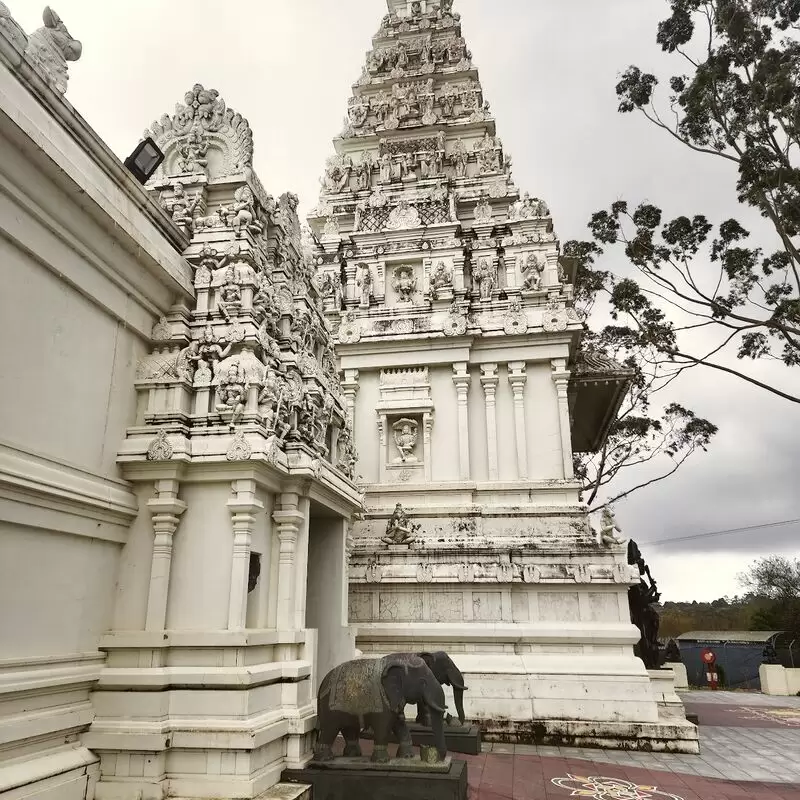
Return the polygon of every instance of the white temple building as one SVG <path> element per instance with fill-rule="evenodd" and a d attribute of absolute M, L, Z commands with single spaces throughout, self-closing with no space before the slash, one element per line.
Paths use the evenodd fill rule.
<path fill-rule="evenodd" d="M 590 525 L 573 472 L 573 453 L 599 448 L 628 386 L 629 374 L 617 364 L 579 350 L 583 326 L 573 306 L 572 265 L 562 259 L 547 204 L 514 186 L 505 150 L 451 2 L 388 0 L 388 8 L 347 107 L 347 120 L 326 165 L 320 200 L 309 221 L 316 239 L 327 316 L 334 326 L 344 393 L 353 422 L 360 483 L 365 490 L 367 513 L 354 527 L 348 616 L 359 648 L 366 656 L 406 650 L 447 650 L 466 676 L 466 715 L 484 726 L 488 736 L 524 742 L 548 740 L 662 748 L 669 742 L 696 751 L 696 731 L 686 720 L 662 719 L 647 671 L 631 649 L 640 636 L 630 621 L 627 590 L 640 577 L 628 565 L 624 545 L 602 546 Z"/>
<path fill-rule="evenodd" d="M 571 264 L 563 262 L 546 203 L 518 191 L 451 2 L 392 0 L 348 105 L 348 121 L 324 172 L 322 196 L 304 236 L 291 191 L 272 197 L 253 171 L 254 143 L 245 108 L 232 110 L 214 88 L 176 86 L 177 106 L 146 130 L 166 159 L 143 187 L 65 98 L 69 65 L 83 48 L 49 7 L 41 28 L 28 36 L 0 1 L 0 334 L 0 375 L 0 640 L 0 794 L 6 800 L 298 797 L 303 788 L 273 790 L 285 768 L 306 766 L 313 750 L 316 687 L 327 670 L 349 658 L 425 648 L 447 649 L 467 678 L 466 713 L 493 738 L 697 751 L 697 730 L 662 701 L 670 696 L 636 658 L 626 590 L 637 581 L 622 546 L 598 543 L 572 471 L 572 453 L 600 446 L 628 383 L 624 369 L 580 351 L 582 325 L 573 308 Z"/>

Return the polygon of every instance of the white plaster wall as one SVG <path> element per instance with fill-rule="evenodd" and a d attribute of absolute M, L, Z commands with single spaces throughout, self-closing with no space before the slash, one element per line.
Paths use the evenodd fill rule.
<path fill-rule="evenodd" d="M 19 527 L 0 521 L 0 609 L 0 659 L 29 658 L 59 654 L 75 654 L 95 651 L 99 635 L 109 628 L 119 546 L 115 543 L 61 533 Z"/>
<path fill-rule="evenodd" d="M 527 380 L 524 391 L 526 422 L 526 431 L 528 442 L 528 468 L 531 479 L 550 479 L 563 477 L 563 468 L 557 396 L 556 389 L 551 377 L 551 367 L 549 362 L 532 362 L 527 364 Z"/>
<path fill-rule="evenodd" d="M 248 594 L 246 624 L 247 628 L 268 628 L 269 612 L 271 563 L 273 550 L 272 546 L 273 530 L 271 517 L 274 506 L 274 495 L 261 490 L 257 494 L 257 499 L 264 505 L 264 511 L 257 515 L 253 531 L 251 543 L 251 552 L 261 554 L 261 568 L 258 583 L 252 592 Z"/>
<path fill-rule="evenodd" d="M 357 474 L 362 476 L 367 482 L 374 483 L 379 481 L 379 463 L 382 456 L 378 433 L 377 420 L 375 409 L 380 397 L 379 372 L 359 370 L 359 390 L 356 396 L 355 431 L 355 442 L 359 458 L 356 470 Z"/>
<path fill-rule="evenodd" d="M 135 415 L 136 398 L 131 386 L 138 359 L 145 354 L 144 342 L 80 293 L 0 235 L 0 284 L 7 288 L 0 295 L 0 335 L 7 346 L 0 348 L 0 372 L 8 382 L 7 390 L 0 393 L 0 438 L 26 449 L 91 470 L 117 475 L 115 460 L 117 449 Z"/>
<path fill-rule="evenodd" d="M 432 399 L 434 404 L 435 416 L 432 432 L 431 450 L 432 454 L 432 477 L 434 481 L 450 482 L 459 480 L 459 452 L 457 394 L 452 378 L 452 367 L 431 367 L 429 371 Z"/>
<path fill-rule="evenodd" d="M 150 484 L 138 484 L 133 487 L 141 511 L 130 527 L 127 541 L 120 555 L 113 611 L 113 630 L 144 630 L 145 626 L 151 569 L 154 535 L 150 514 L 147 513 L 147 502 L 155 496 L 154 487 Z"/>
<path fill-rule="evenodd" d="M 222 630 L 227 628 L 233 546 L 232 518 L 226 504 L 231 494 L 230 482 L 222 484 L 186 484 L 180 494 L 187 507 L 174 538 L 169 601 L 167 611 L 167 628 L 175 630 Z M 181 536 L 182 531 L 203 530 L 204 536 Z"/>

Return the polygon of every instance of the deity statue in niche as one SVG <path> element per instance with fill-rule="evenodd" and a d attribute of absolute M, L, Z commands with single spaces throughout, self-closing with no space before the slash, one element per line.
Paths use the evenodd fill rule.
<path fill-rule="evenodd" d="M 474 145 L 477 155 L 480 173 L 484 174 L 500 171 L 500 156 L 497 148 L 500 143 L 486 131 L 482 140 L 478 142 Z"/>
<path fill-rule="evenodd" d="M 387 152 L 380 157 L 380 183 L 388 183 L 392 180 L 393 164 L 392 156 Z"/>
<path fill-rule="evenodd" d="M 356 189 L 357 191 L 370 189 L 372 174 L 374 167 L 374 161 L 370 150 L 363 151 L 360 164 L 355 167 Z"/>
<path fill-rule="evenodd" d="M 495 280 L 494 271 L 489 260 L 482 257 L 473 269 L 472 277 L 478 287 L 481 300 L 490 300 Z"/>
<path fill-rule="evenodd" d="M 463 140 L 460 137 L 456 142 L 450 155 L 450 161 L 454 168 L 456 177 L 461 178 L 466 177 L 468 159 L 469 157 Z"/>
<path fill-rule="evenodd" d="M 200 200 L 200 193 L 198 192 L 191 198 L 186 194 L 183 184 L 177 181 L 172 186 L 173 194 L 171 198 L 167 200 L 163 199 L 163 195 L 159 200 L 162 207 L 171 214 L 173 220 L 176 224 L 185 228 L 190 234 L 193 230 L 193 213 Z"/>
<path fill-rule="evenodd" d="M 208 162 L 207 155 L 209 145 L 198 125 L 194 124 L 185 140 L 179 141 L 176 147 L 179 155 L 177 166 L 182 173 L 205 173 Z"/>
<path fill-rule="evenodd" d="M 545 263 L 539 259 L 535 253 L 530 253 L 521 268 L 521 272 L 525 277 L 521 288 L 524 291 L 538 291 L 541 287 L 541 278 L 545 265 Z"/>
<path fill-rule="evenodd" d="M 219 362 L 227 356 L 230 352 L 232 347 L 232 343 L 227 342 L 224 337 L 217 337 L 211 325 L 207 325 L 200 340 L 198 352 L 199 358 L 208 364 L 214 376 L 216 376 Z"/>
<path fill-rule="evenodd" d="M 408 303 L 412 303 L 412 296 L 416 290 L 417 286 L 417 281 L 412 267 L 408 265 L 402 265 L 395 268 L 392 281 L 392 286 L 398 295 L 399 302 Z"/>
<path fill-rule="evenodd" d="M 357 279 L 357 285 L 360 289 L 361 293 L 361 299 L 360 306 L 363 308 L 368 308 L 370 304 L 370 299 L 372 295 L 373 281 L 371 270 L 368 264 L 359 264 L 359 273 Z"/>
<path fill-rule="evenodd" d="M 439 261 L 433 269 L 431 275 L 431 279 L 430 283 L 431 289 L 431 295 L 434 300 L 437 300 L 442 290 L 452 289 L 452 272 L 443 261 Z"/>
<path fill-rule="evenodd" d="M 217 406 L 217 411 L 231 411 L 232 415 L 229 424 L 232 430 L 244 410 L 249 385 L 245 372 L 241 365 L 237 362 L 233 362 L 221 377 L 217 391 L 219 399 Z"/>
<path fill-rule="evenodd" d="M 414 536 L 415 527 L 411 522 L 403 508 L 401 503 L 397 503 L 394 511 L 391 517 L 387 523 L 385 536 L 381 540 L 388 545 L 408 545 L 412 543 L 416 540 Z"/>
<path fill-rule="evenodd" d="M 415 420 L 404 418 L 399 420 L 392 425 L 393 435 L 395 444 L 399 453 L 399 457 L 394 460 L 397 462 L 404 463 L 415 462 L 419 459 L 412 453 L 416 446 L 418 439 L 418 424 Z"/>
<path fill-rule="evenodd" d="M 350 97 L 348 111 L 349 120 L 353 127 L 359 128 L 364 125 L 368 114 L 368 107 L 361 96 Z"/>

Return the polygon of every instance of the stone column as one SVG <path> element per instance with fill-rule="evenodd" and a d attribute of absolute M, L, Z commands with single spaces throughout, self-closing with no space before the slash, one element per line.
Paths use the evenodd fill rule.
<path fill-rule="evenodd" d="M 359 388 L 359 372 L 355 369 L 348 369 L 344 371 L 344 379 L 340 382 L 345 398 L 348 419 L 353 433 L 355 430 L 355 408 L 356 398 Z"/>
<path fill-rule="evenodd" d="M 233 538 L 233 550 L 228 621 L 228 629 L 234 630 L 246 628 L 246 616 L 249 563 L 253 529 L 256 521 L 255 514 L 263 510 L 263 504 L 255 497 L 256 483 L 251 479 L 242 479 L 232 482 L 234 496 L 226 503 L 232 518 Z"/>
<path fill-rule="evenodd" d="M 525 362 L 509 362 L 508 367 L 509 372 L 508 377 L 512 389 L 514 405 L 514 421 L 515 425 L 518 477 L 521 481 L 527 479 L 528 475 L 527 450 L 527 442 L 525 421 L 524 390 L 527 379 Z"/>
<path fill-rule="evenodd" d="M 423 451 L 425 479 L 429 484 L 432 480 L 432 457 L 431 438 L 433 419 L 433 412 L 427 412 L 423 414 Z"/>
<path fill-rule="evenodd" d="M 149 631 L 165 629 L 171 563 L 173 544 L 173 536 L 178 526 L 180 517 L 186 509 L 186 503 L 177 499 L 179 483 L 176 479 L 162 479 L 155 482 L 156 496 L 146 503 L 151 514 L 154 532 L 154 537 L 145 629 Z"/>
<path fill-rule="evenodd" d="M 551 363 L 552 369 L 552 376 L 557 392 L 562 453 L 564 479 L 571 481 L 574 477 L 574 470 L 571 437 L 570 418 L 568 396 L 568 385 L 570 373 L 566 366 L 566 359 L 553 359 Z"/>
<path fill-rule="evenodd" d="M 278 499 L 281 506 L 272 513 L 279 542 L 277 619 L 277 630 L 291 630 L 294 624 L 295 614 L 295 563 L 297 546 L 300 534 L 300 529 L 304 522 L 304 514 L 299 508 L 300 499 L 298 492 L 283 492 Z"/>
<path fill-rule="evenodd" d="M 488 471 L 489 480 L 498 480 L 498 459 L 496 413 L 496 389 L 498 382 L 497 367 L 496 363 L 481 364 L 482 375 L 480 379 L 484 392 L 486 416 Z"/>
<path fill-rule="evenodd" d="M 356 275 L 357 269 L 355 264 L 348 262 L 345 267 L 345 276 L 346 280 L 343 289 L 343 294 L 345 301 L 350 301 L 350 306 L 356 303 L 358 299 L 358 288 L 356 285 Z"/>
<path fill-rule="evenodd" d="M 453 381 L 456 387 L 457 395 L 458 432 L 459 444 L 459 477 L 461 481 L 469 480 L 470 474 L 469 451 L 469 425 L 468 402 L 468 393 L 471 381 L 467 362 L 453 363 Z"/>

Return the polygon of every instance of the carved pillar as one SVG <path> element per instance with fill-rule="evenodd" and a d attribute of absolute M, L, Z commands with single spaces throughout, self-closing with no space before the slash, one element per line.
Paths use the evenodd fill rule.
<path fill-rule="evenodd" d="M 453 363 L 453 381 L 456 387 L 457 395 L 458 432 L 459 442 L 459 480 L 468 480 L 470 476 L 469 449 L 469 426 L 468 403 L 468 393 L 471 380 L 466 362 Z"/>
<path fill-rule="evenodd" d="M 509 373 L 508 378 L 512 389 L 514 406 L 514 418 L 516 438 L 517 463 L 518 469 L 518 478 L 522 480 L 527 479 L 528 475 L 527 450 L 527 442 L 525 422 L 524 389 L 527 379 L 525 362 L 509 362 L 508 367 Z"/>
<path fill-rule="evenodd" d="M 497 367 L 496 363 L 481 364 L 482 375 L 480 379 L 484 393 L 486 415 L 488 472 L 489 480 L 498 480 L 498 459 L 496 413 L 496 389 L 498 382 Z"/>
<path fill-rule="evenodd" d="M 570 417 L 568 395 L 568 385 L 570 373 L 566 366 L 566 359 L 553 359 L 551 363 L 552 367 L 552 377 L 556 386 L 558 403 L 564 479 L 569 480 L 574 479 L 574 470 L 571 438 Z"/>
<path fill-rule="evenodd" d="M 384 484 L 387 480 L 387 463 L 389 459 L 389 455 L 387 446 L 388 438 L 388 419 L 386 413 L 382 413 L 378 415 L 376 422 L 378 429 L 379 455 L 379 482 Z"/>
<path fill-rule="evenodd" d="M 359 298 L 358 293 L 358 288 L 356 284 L 356 274 L 357 270 L 356 265 L 348 262 L 344 268 L 346 281 L 344 288 L 344 298 L 346 302 L 350 300 L 350 305 L 356 303 Z"/>
<path fill-rule="evenodd" d="M 172 479 L 162 479 L 155 482 L 156 496 L 148 501 L 147 505 L 152 516 L 154 539 L 145 629 L 149 631 L 154 630 L 161 630 L 165 629 L 171 563 L 173 544 L 173 536 L 178 526 L 180 517 L 186 509 L 186 503 L 177 499 L 179 481 Z"/>
<path fill-rule="evenodd" d="M 273 512 L 273 517 L 279 542 L 277 619 L 277 630 L 291 630 L 294 624 L 295 610 L 295 562 L 297 545 L 304 520 L 304 514 L 299 508 L 300 499 L 297 492 L 285 492 L 279 496 L 280 508 Z"/>
<path fill-rule="evenodd" d="M 250 553 L 253 529 L 256 521 L 255 514 L 263 510 L 263 504 L 255 498 L 256 485 L 254 480 L 242 479 L 232 482 L 233 497 L 226 503 L 232 518 L 233 538 L 233 552 L 229 601 L 228 630 L 243 629 L 246 625 L 246 611 Z"/>
<path fill-rule="evenodd" d="M 426 482 L 430 483 L 432 480 L 432 458 L 431 437 L 433 421 L 433 412 L 427 412 L 423 414 L 423 447 L 424 469 Z"/>
<path fill-rule="evenodd" d="M 352 431 L 355 432 L 355 410 L 356 398 L 359 388 L 359 372 L 355 369 L 348 369 L 344 371 L 344 378 L 341 382 L 342 388 L 345 398 L 348 419 Z"/>

